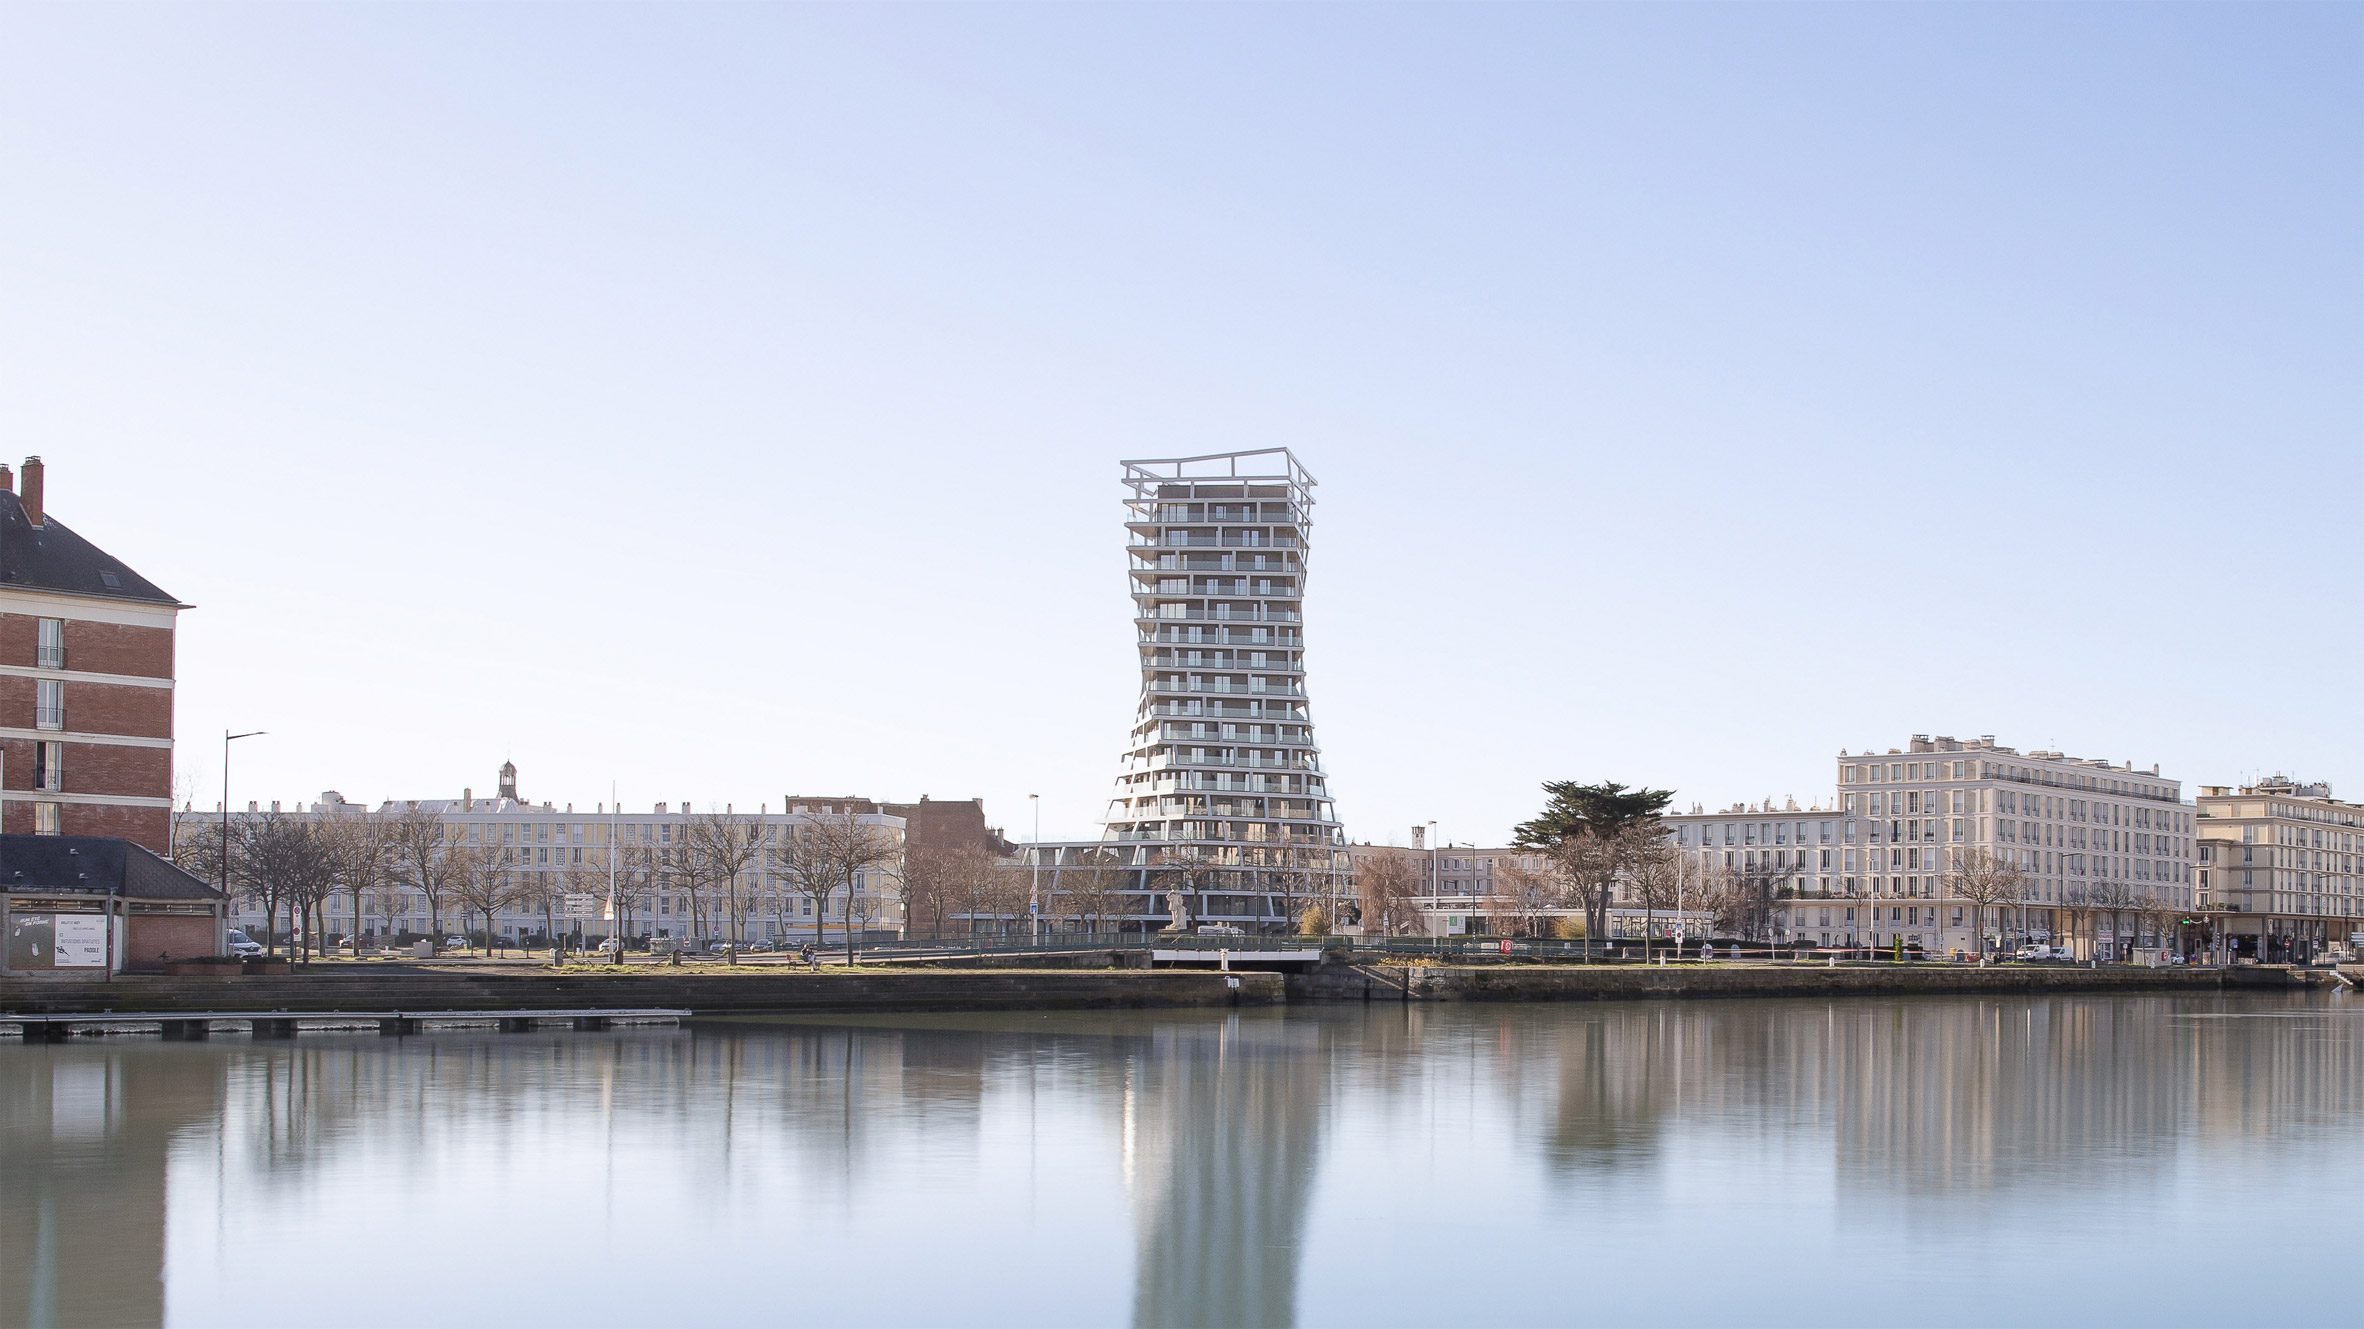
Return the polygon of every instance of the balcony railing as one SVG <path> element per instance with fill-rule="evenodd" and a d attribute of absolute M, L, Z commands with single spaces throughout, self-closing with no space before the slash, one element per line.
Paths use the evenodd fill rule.
<path fill-rule="evenodd" d="M 63 706 L 35 706 L 36 728 L 47 730 L 63 730 L 65 726 L 65 712 Z"/>
<path fill-rule="evenodd" d="M 1229 606 L 1209 607 L 1192 606 L 1179 613 L 1168 612 L 1136 614 L 1136 621 L 1142 623 L 1198 622 L 1302 622 L 1302 612 L 1295 611 L 1256 608 L 1233 610 Z M 1233 598 L 1298 598 L 1293 591 L 1287 596 L 1259 597 L 1252 594 Z"/>
<path fill-rule="evenodd" d="M 1197 685 L 1178 685 L 1158 680 L 1150 685 L 1150 691 L 1161 694 L 1306 697 L 1306 690 L 1302 685 L 1279 686 L 1232 685 L 1217 683 L 1204 683 Z"/>

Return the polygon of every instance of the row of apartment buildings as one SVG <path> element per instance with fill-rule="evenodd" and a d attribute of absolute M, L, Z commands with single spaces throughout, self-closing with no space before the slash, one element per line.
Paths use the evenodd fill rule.
<path fill-rule="evenodd" d="M 691 802 L 658 802 L 646 810 L 533 803 L 519 796 L 515 763 L 503 763 L 494 796 L 387 801 L 373 809 L 330 791 L 303 805 L 252 804 L 232 818 L 282 817 L 319 824 L 370 815 L 391 819 L 417 814 L 435 818 L 452 844 L 489 851 L 511 879 L 508 904 L 494 913 L 489 937 L 482 916 L 465 917 L 447 900 L 438 911 L 417 885 L 398 879 L 362 896 L 358 918 L 350 895 L 333 894 L 321 903 L 320 926 L 330 935 L 385 939 L 427 935 L 434 929 L 510 944 L 557 935 L 592 943 L 610 937 L 789 944 L 842 935 L 849 905 L 857 931 L 878 937 L 937 925 L 931 917 L 908 918 L 898 873 L 905 849 L 1008 848 L 976 799 L 896 803 L 849 797 L 786 796 L 777 810 L 719 811 L 752 837 L 756 849 L 730 884 L 688 889 L 673 868 L 690 852 L 694 823 L 718 813 L 694 811 Z M 895 858 L 857 873 L 854 892 L 819 902 L 799 889 L 783 864 L 786 841 L 819 816 L 849 814 L 890 842 Z M 233 898 L 231 920 L 257 937 L 285 929 L 285 918 L 265 918 L 262 900 L 244 894 Z M 188 815 L 185 833 L 199 837 L 213 834 L 220 809 Z"/>
<path fill-rule="evenodd" d="M 2308 959 L 2330 948 L 2364 946 L 2364 807 L 2334 799 L 2330 786 L 2278 777 L 2243 786 L 2205 786 L 2193 801 L 2157 768 L 2002 746 L 1992 737 L 1915 736 L 1901 749 L 1839 753 L 1833 797 L 1802 807 L 1793 799 L 1671 814 L 1663 819 L 1682 874 L 1706 896 L 1712 883 L 1738 880 L 1764 893 L 1763 933 L 1770 938 L 1844 947 L 1914 946 L 1944 954 L 2023 941 L 2072 946 L 2079 955 L 2118 958 L 2145 949 L 2275 960 Z M 1420 906 L 1428 928 L 1440 932 L 1475 930 L 1514 910 L 1505 885 L 1514 872 L 1544 873 L 1549 863 L 1531 850 L 1424 845 L 1416 828 L 1413 848 L 1356 845 L 1356 856 L 1415 855 L 1432 883 Z M 2016 904 L 1982 913 L 1948 884 L 1954 865 L 1978 853 L 2017 867 L 2024 881 Z M 1695 904 L 1661 917 L 1655 932 L 1697 937 L 1716 929 Z M 1611 909 L 1612 932 L 1639 937 L 1647 917 L 1628 890 Z"/>

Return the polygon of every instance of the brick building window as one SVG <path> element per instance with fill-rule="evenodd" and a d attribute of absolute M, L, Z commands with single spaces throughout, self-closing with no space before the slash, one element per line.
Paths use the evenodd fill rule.
<path fill-rule="evenodd" d="M 38 636 L 37 665 L 42 668 L 61 669 L 65 666 L 65 649 L 63 639 L 63 620 L 48 618 L 38 619 Z"/>
<path fill-rule="evenodd" d="M 34 833 L 38 835 L 60 835 L 60 805 L 53 802 L 37 802 L 33 804 L 34 820 Z"/>
<path fill-rule="evenodd" d="M 64 727 L 63 682 L 59 680 L 42 679 L 36 681 L 36 728 L 61 731 Z"/>
<path fill-rule="evenodd" d="M 62 763 L 63 743 L 55 741 L 38 741 L 34 747 L 34 788 L 40 791 L 63 792 Z"/>

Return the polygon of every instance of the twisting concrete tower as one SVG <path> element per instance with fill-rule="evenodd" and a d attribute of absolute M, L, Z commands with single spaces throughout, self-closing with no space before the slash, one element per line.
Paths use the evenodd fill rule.
<path fill-rule="evenodd" d="M 1292 926 L 1307 906 L 1344 898 L 1348 863 L 1312 732 L 1306 697 L 1302 603 L 1314 480 L 1286 448 L 1123 463 L 1132 582 L 1142 680 L 1137 716 L 1107 822 L 1107 838 L 1135 849 L 1123 856 L 1149 894 L 1139 918 L 1165 915 L 1167 892 L 1182 890 L 1195 923 L 1230 923 L 1273 931 Z"/>

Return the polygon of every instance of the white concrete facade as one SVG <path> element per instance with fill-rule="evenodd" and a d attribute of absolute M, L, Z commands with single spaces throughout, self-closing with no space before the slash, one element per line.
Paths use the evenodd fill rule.
<path fill-rule="evenodd" d="M 1294 925 L 1291 909 L 1344 893 L 1346 857 L 1306 703 L 1303 599 L 1314 480 L 1286 449 L 1124 462 L 1131 579 L 1141 679 L 1139 706 L 1106 820 L 1106 840 L 1143 874 L 1144 898 L 1155 898 L 1157 864 L 1185 860 L 1209 866 L 1197 898 L 1201 921 L 1278 931 Z M 1162 910 L 1136 920 L 1153 924 Z"/>
<path fill-rule="evenodd" d="M 631 811 L 527 803 L 514 796 L 514 767 L 504 767 L 502 794 L 486 799 L 388 800 L 375 811 L 392 818 L 415 806 L 440 815 L 454 843 L 497 848 L 513 872 L 537 880 L 528 897 L 588 895 L 592 917 L 558 920 L 559 933 L 598 941 L 614 930 L 604 918 L 610 846 L 648 850 L 668 864 L 685 844 L 691 819 L 711 815 L 668 803 Z M 774 845 L 828 807 L 789 803 L 783 810 L 731 815 L 757 827 L 763 847 L 739 881 L 747 922 L 742 941 L 800 942 L 817 935 L 813 901 L 787 881 Z M 625 936 L 705 940 L 728 936 L 727 899 L 715 889 L 700 893 L 694 912 L 689 892 L 659 887 L 627 900 Z M 382 903 L 366 897 L 357 926 L 350 897 L 339 891 L 324 903 L 323 926 L 335 935 L 427 934 L 431 913 L 421 892 L 395 885 Z M 857 922 L 872 931 L 901 931 L 903 907 L 892 872 L 883 869 L 860 873 L 854 903 Z M 495 912 L 495 935 L 510 939 L 543 935 L 547 918 L 539 904 Z M 370 810 L 332 792 L 287 814 L 319 819 L 358 816 Z M 439 922 L 446 933 L 482 932 L 482 918 L 466 919 L 446 900 Z M 267 924 L 254 900 L 236 900 L 230 919 L 235 926 L 261 929 Z M 881 813 L 858 814 L 901 843 L 905 819 Z M 844 897 L 831 900 L 825 932 L 834 941 L 842 932 Z M 199 813 L 190 833 L 206 834 L 209 819 Z M 245 815 L 263 815 L 252 803 Z"/>
<path fill-rule="evenodd" d="M 2334 798 L 2330 786 L 2277 776 L 2246 787 L 2206 786 L 2198 800 L 2199 856 L 2195 871 L 2195 908 L 2206 916 L 2223 954 L 2270 962 L 2309 961 L 2331 948 L 2347 954 L 2364 953 L 2364 807 Z"/>
<path fill-rule="evenodd" d="M 1944 877 L 1957 852 L 1983 849 L 2025 874 L 2025 900 L 1999 926 L 2006 945 L 2023 935 L 2075 948 L 2080 956 L 2120 957 L 2135 946 L 2170 946 L 2161 915 L 2190 910 L 2197 809 L 2182 800 L 2179 781 L 2123 763 L 1999 746 L 1990 735 L 1968 740 L 1917 734 L 1904 748 L 1839 754 L 1837 762 L 1841 839 L 1836 895 L 1868 901 L 1859 935 L 1868 945 L 1919 944 L 1935 954 L 1978 949 L 1973 910 L 1949 896 Z M 1806 901 L 1789 908 L 1793 931 Z M 1812 930 L 1821 930 L 1819 901 Z"/>

